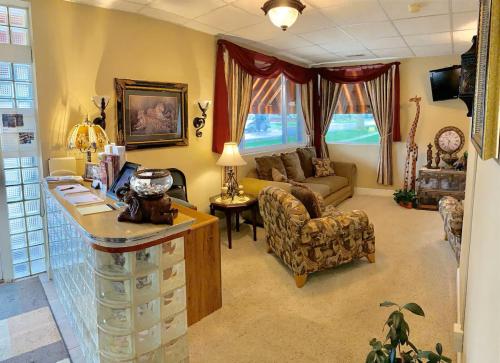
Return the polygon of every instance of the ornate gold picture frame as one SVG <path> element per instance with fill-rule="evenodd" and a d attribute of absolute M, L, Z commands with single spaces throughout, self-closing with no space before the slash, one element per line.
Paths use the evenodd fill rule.
<path fill-rule="evenodd" d="M 476 87 L 474 101 L 474 108 L 471 132 L 471 139 L 479 154 L 482 159 L 499 158 L 499 150 L 500 138 L 498 118 L 499 97 L 498 86 L 500 80 L 499 76 L 500 18 L 500 2 L 496 0 L 480 0 L 480 6 L 478 32 L 478 59 L 476 81 Z"/>
<path fill-rule="evenodd" d="M 187 84 L 177 83 L 166 83 L 142 81 L 123 79 L 115 79 L 115 86 L 117 97 L 117 140 L 119 145 L 125 145 L 127 150 L 140 148 L 174 146 L 188 146 L 187 99 Z"/>

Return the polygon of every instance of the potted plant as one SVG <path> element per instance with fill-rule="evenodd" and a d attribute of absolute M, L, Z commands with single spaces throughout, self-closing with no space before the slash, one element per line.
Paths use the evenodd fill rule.
<path fill-rule="evenodd" d="M 414 190 L 410 190 L 398 189 L 400 190 L 396 190 L 393 194 L 394 199 L 399 205 L 409 209 L 411 209 L 416 201 L 416 194 Z"/>
<path fill-rule="evenodd" d="M 402 306 L 392 302 L 387 301 L 380 304 L 381 307 L 389 307 L 393 306 L 398 307 L 389 316 L 383 327 L 387 326 L 388 330 L 384 343 L 374 338 L 370 342 L 372 349 L 368 354 L 365 363 L 437 363 L 441 362 L 452 363 L 451 359 L 443 355 L 442 344 L 436 343 L 435 352 L 431 351 L 423 351 L 417 348 L 409 339 L 410 329 L 408 322 L 405 320 L 404 311 L 408 311 L 416 315 L 424 317 L 425 313 L 420 306 L 414 303 L 409 303 Z"/>

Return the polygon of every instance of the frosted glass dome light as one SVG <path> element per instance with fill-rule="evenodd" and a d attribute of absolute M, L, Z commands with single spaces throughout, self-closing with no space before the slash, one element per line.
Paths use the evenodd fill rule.
<path fill-rule="evenodd" d="M 272 23 L 276 26 L 280 28 L 285 31 L 294 24 L 300 14 L 301 14 L 305 7 L 300 1 L 296 0 L 270 0 L 263 5 L 262 9 L 267 16 L 268 14 Z"/>

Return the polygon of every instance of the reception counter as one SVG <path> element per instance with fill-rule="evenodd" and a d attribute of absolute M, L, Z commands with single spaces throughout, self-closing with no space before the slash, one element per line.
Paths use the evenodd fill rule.
<path fill-rule="evenodd" d="M 85 362 L 188 362 L 186 298 L 186 279 L 184 255 L 184 242 L 194 219 L 180 212 L 172 226 L 162 225 L 122 223 L 117 221 L 118 210 L 83 216 L 55 190 L 56 184 L 43 183 L 50 259 L 50 275 L 54 282 L 61 301 L 80 341 Z"/>

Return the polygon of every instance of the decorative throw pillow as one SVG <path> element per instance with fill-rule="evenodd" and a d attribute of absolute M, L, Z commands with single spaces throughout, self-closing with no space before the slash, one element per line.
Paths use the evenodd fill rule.
<path fill-rule="evenodd" d="M 273 155 L 271 156 L 266 156 L 255 158 L 256 163 L 257 167 L 257 172 L 260 179 L 273 181 L 272 172 L 272 168 L 276 168 L 279 172 L 286 176 L 286 170 L 282 161 L 279 155 Z"/>
<path fill-rule="evenodd" d="M 288 179 L 295 180 L 293 181 L 301 182 L 305 180 L 305 176 L 303 171 L 298 154 L 296 151 L 288 153 L 281 153 L 281 159 L 284 165 Z"/>
<path fill-rule="evenodd" d="M 280 172 L 280 171 L 275 168 L 272 168 L 272 180 L 278 182 L 286 182 L 288 181 L 287 177 Z"/>
<path fill-rule="evenodd" d="M 322 215 L 322 202 L 320 199 L 321 197 L 319 196 L 306 186 L 297 183 L 293 183 L 291 190 L 291 194 L 301 202 L 305 207 L 309 214 L 310 218 L 314 219 L 315 218 L 320 218 Z"/>
<path fill-rule="evenodd" d="M 312 161 L 312 159 L 316 157 L 316 152 L 314 147 L 305 147 L 303 148 L 297 148 L 297 152 L 300 159 L 301 164 L 304 175 L 306 178 L 313 177 L 314 175 L 314 169 Z"/>
<path fill-rule="evenodd" d="M 332 166 L 332 161 L 328 158 L 313 158 L 312 160 L 314 167 L 315 173 L 315 177 L 320 177 L 331 176 L 335 175 L 335 172 Z"/>

